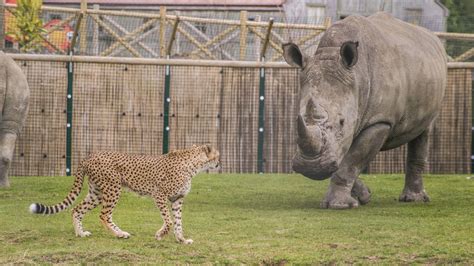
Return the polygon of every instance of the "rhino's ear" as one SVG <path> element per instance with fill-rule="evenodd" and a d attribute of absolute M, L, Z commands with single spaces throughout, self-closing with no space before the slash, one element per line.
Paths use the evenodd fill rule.
<path fill-rule="evenodd" d="M 283 44 L 282 49 L 283 47 L 283 55 L 285 60 L 289 65 L 301 68 L 303 68 L 306 62 L 304 62 L 304 56 L 297 45 L 293 43 L 285 43 L 287 44 Z"/>
<path fill-rule="evenodd" d="M 340 52 L 342 63 L 345 67 L 349 68 L 353 66 L 357 63 L 358 59 L 358 42 L 355 42 L 350 41 L 343 43 L 341 47 Z"/>

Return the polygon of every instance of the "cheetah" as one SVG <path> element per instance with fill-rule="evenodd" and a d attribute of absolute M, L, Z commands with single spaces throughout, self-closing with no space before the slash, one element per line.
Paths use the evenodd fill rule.
<path fill-rule="evenodd" d="M 198 172 L 219 167 L 220 161 L 218 151 L 209 145 L 194 145 L 191 148 L 173 151 L 167 154 L 159 156 L 143 155 L 135 155 L 113 152 L 100 152 L 92 154 L 80 164 L 75 173 L 75 179 L 72 189 L 64 200 L 56 205 L 48 206 L 38 203 L 30 204 L 30 212 L 37 214 L 43 214 L 48 215 L 60 212 L 71 206 L 81 192 L 85 176 L 89 177 L 89 190 L 85 199 L 72 210 L 72 218 L 76 237 L 86 237 L 92 234 L 88 231 L 83 231 L 82 220 L 85 214 L 102 203 L 102 209 L 100 215 L 100 221 L 116 236 L 120 238 L 129 238 L 130 234 L 120 229 L 112 220 L 112 212 L 118 202 L 123 186 L 141 195 L 151 196 L 160 210 L 164 223 L 155 236 L 157 240 L 161 240 L 170 230 L 173 225 L 175 237 L 179 243 L 191 244 L 193 240 L 184 238 L 183 233 L 181 214 L 184 197 L 190 192 L 192 179 Z M 171 202 L 172 212 L 175 219 L 173 224 L 167 202 Z"/>

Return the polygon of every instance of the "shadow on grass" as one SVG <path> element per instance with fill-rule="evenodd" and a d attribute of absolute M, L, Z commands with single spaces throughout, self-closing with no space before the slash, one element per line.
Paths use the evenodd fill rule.
<path fill-rule="evenodd" d="M 284 195 L 276 195 L 272 193 L 263 193 L 259 192 L 254 194 L 247 194 L 246 197 L 238 197 L 223 203 L 224 207 L 229 208 L 254 209 L 252 210 L 282 210 L 282 211 L 298 209 L 320 209 L 320 202 L 322 198 L 314 195 L 307 196 L 303 197 L 294 195 L 282 194 Z"/>
<path fill-rule="evenodd" d="M 219 177 L 206 176 L 198 181 L 192 192 L 200 197 L 195 202 L 205 205 L 212 201 L 214 206 L 218 205 L 224 208 L 234 208 L 264 210 L 293 210 L 297 209 L 304 210 L 322 210 L 319 205 L 324 198 L 329 184 L 329 180 L 319 181 L 314 181 L 300 175 L 275 175 L 265 174 L 263 175 L 226 175 Z M 394 184 L 393 188 L 387 189 L 380 191 L 373 191 L 372 201 L 367 205 L 360 206 L 359 208 L 383 208 L 390 207 L 397 208 L 401 206 L 398 200 L 398 196 L 402 189 L 402 179 L 400 175 L 398 178 L 388 178 L 382 182 L 390 182 Z M 213 192 L 219 190 L 219 195 Z M 200 201 L 204 198 L 208 198 L 206 201 Z M 206 196 L 202 197 L 204 193 Z"/>

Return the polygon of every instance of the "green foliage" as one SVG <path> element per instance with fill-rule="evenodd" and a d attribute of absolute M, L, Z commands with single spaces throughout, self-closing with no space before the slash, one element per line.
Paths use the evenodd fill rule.
<path fill-rule="evenodd" d="M 474 1 L 470 0 L 443 0 L 442 3 L 448 8 L 450 13 L 448 19 L 448 32 L 470 33 L 474 33 Z"/>
<path fill-rule="evenodd" d="M 443 0 L 442 2 L 449 10 L 449 16 L 447 22 L 447 32 L 468 33 L 474 33 L 474 1 L 470 0 Z M 446 43 L 446 50 L 449 55 L 454 58 L 464 53 L 472 48 L 472 41 L 452 40 L 448 40 Z"/>
<path fill-rule="evenodd" d="M 13 37 L 19 44 L 21 51 L 28 51 L 32 50 L 35 51 L 39 50 L 42 46 L 42 39 L 41 34 L 45 32 L 41 18 L 39 16 L 41 12 L 42 0 L 17 0 L 17 8 L 12 11 L 16 21 L 16 27 L 14 27 L 12 32 L 8 32 L 7 34 Z"/>
<path fill-rule="evenodd" d="M 114 221 L 124 230 L 132 234 L 131 239 L 116 239 L 98 221 L 99 209 L 85 216 L 84 227 L 93 233 L 89 238 L 78 238 L 74 236 L 70 212 L 66 211 L 52 216 L 33 215 L 28 213 L 28 206 L 34 202 L 53 204 L 63 200 L 73 183 L 71 177 L 11 177 L 12 189 L 0 189 L 0 264 L 96 264 L 100 265 L 129 264 L 173 265 L 180 264 L 262 264 L 266 265 L 301 264 L 411 265 L 415 264 L 444 265 L 449 264 L 474 265 L 473 217 L 474 209 L 474 179 L 468 179 L 464 176 L 426 176 L 424 183 L 432 201 L 428 203 L 401 203 L 396 200 L 403 187 L 403 175 L 368 175 L 361 177 L 373 192 L 372 202 L 357 209 L 339 211 L 319 209 L 319 203 L 328 187 L 328 181 L 313 181 L 298 175 L 275 175 L 200 174 L 193 181 L 193 189 L 184 202 L 183 219 L 185 236 L 194 239 L 193 245 L 180 245 L 171 234 L 161 241 L 154 240 L 154 235 L 162 223 L 159 212 L 150 198 L 124 191 L 114 214 Z M 87 191 L 85 183 L 80 200 Z"/>

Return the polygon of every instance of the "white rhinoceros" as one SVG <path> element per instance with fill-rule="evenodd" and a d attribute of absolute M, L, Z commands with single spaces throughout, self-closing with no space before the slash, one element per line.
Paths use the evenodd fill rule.
<path fill-rule="evenodd" d="M 351 16 L 332 25 L 323 36 L 315 54 L 309 57 L 302 54 L 297 45 L 291 43 L 284 45 L 284 55 L 287 63 L 301 68 L 301 88 L 298 121 L 298 150 L 293 160 L 293 169 L 310 178 L 319 180 L 331 177 L 330 185 L 322 204 L 322 208 L 351 208 L 368 202 L 370 198 L 370 191 L 358 178 L 359 174 L 376 155 L 380 151 L 392 149 L 408 143 L 408 150 L 404 191 L 399 198 L 400 201 L 429 201 L 428 196 L 424 189 L 421 175 L 427 159 L 428 145 L 428 136 L 432 125 L 440 110 L 446 84 L 447 69 L 445 49 L 439 39 L 426 29 L 403 22 L 385 13 L 378 13 L 369 17 Z"/>

